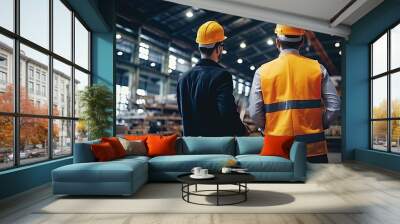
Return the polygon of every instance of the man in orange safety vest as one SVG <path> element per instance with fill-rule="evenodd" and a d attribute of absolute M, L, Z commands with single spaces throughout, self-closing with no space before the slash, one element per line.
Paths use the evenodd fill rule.
<path fill-rule="evenodd" d="M 310 59 L 299 54 L 299 50 L 304 43 L 304 37 L 305 31 L 299 28 L 278 24 L 275 30 L 276 36 L 276 45 L 280 52 L 280 54 L 278 58 L 262 65 L 255 73 L 250 96 L 249 109 L 250 115 L 258 127 L 264 129 L 265 143 L 274 142 L 283 136 L 287 136 L 293 140 L 305 142 L 307 145 L 307 157 L 309 162 L 325 163 L 328 162 L 327 152 L 328 153 L 324 132 L 338 115 L 340 110 L 340 99 L 325 67 L 316 60 Z"/>

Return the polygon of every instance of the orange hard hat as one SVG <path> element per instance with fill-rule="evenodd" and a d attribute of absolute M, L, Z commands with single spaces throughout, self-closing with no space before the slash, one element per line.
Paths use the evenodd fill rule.
<path fill-rule="evenodd" d="M 202 47 L 207 47 L 208 45 L 212 47 L 214 43 L 220 42 L 226 39 L 223 28 L 218 22 L 214 21 L 208 21 L 200 26 L 197 32 L 196 43 L 197 43 Z"/>
<path fill-rule="evenodd" d="M 280 35 L 288 35 L 303 36 L 305 34 L 305 30 L 300 28 L 290 26 L 281 24 L 277 24 L 275 30 L 275 34 Z"/>

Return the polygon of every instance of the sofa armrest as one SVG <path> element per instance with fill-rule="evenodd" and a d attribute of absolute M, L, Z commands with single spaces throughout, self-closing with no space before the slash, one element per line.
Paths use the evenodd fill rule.
<path fill-rule="evenodd" d="M 73 163 L 78 163 L 95 162 L 96 160 L 91 150 L 91 145 L 94 144 L 100 143 L 99 139 L 94 141 L 85 142 L 79 143 L 75 143 L 74 148 L 73 159 Z"/>
<path fill-rule="evenodd" d="M 291 147 L 290 154 L 290 159 L 293 163 L 294 168 L 293 173 L 293 177 L 295 181 L 305 181 L 306 179 L 307 165 L 307 156 L 306 158 L 307 151 L 306 144 L 303 142 L 299 142 L 295 141 L 292 145 Z"/>

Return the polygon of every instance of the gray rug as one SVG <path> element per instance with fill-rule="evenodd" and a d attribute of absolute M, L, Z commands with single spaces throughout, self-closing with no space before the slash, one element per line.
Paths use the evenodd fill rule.
<path fill-rule="evenodd" d="M 59 197 L 39 209 L 36 213 L 69 214 L 98 214 L 152 213 L 360 213 L 360 205 L 346 201 L 333 193 L 328 191 L 324 188 L 315 184 L 285 184 L 279 183 L 267 184 L 263 183 L 257 184 L 249 184 L 248 200 L 238 205 L 224 206 L 207 206 L 190 204 L 182 200 L 181 195 L 181 185 L 176 183 L 151 183 L 146 185 L 132 197 L 73 197 L 69 196 Z M 215 203 L 215 197 L 199 197 L 195 196 L 190 199 L 195 202 L 212 204 Z M 227 197 L 221 202 L 228 203 L 239 198 L 231 197 Z M 208 185 L 206 186 L 202 185 L 199 190 L 213 189 L 216 186 Z M 226 190 L 234 186 L 225 188 Z"/>

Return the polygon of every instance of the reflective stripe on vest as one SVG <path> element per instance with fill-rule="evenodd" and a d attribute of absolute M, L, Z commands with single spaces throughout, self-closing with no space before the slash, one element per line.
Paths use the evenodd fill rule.
<path fill-rule="evenodd" d="M 301 135 L 297 135 L 295 138 L 296 141 L 307 143 L 313 143 L 323 141 L 325 140 L 325 135 L 322 131 L 322 133 L 310 134 Z"/>
<path fill-rule="evenodd" d="M 287 101 L 269 104 L 265 104 L 264 107 L 265 114 L 266 113 L 270 113 L 284 110 L 295 109 L 317 108 L 321 108 L 322 105 L 321 100 L 290 100 L 292 101 Z"/>

